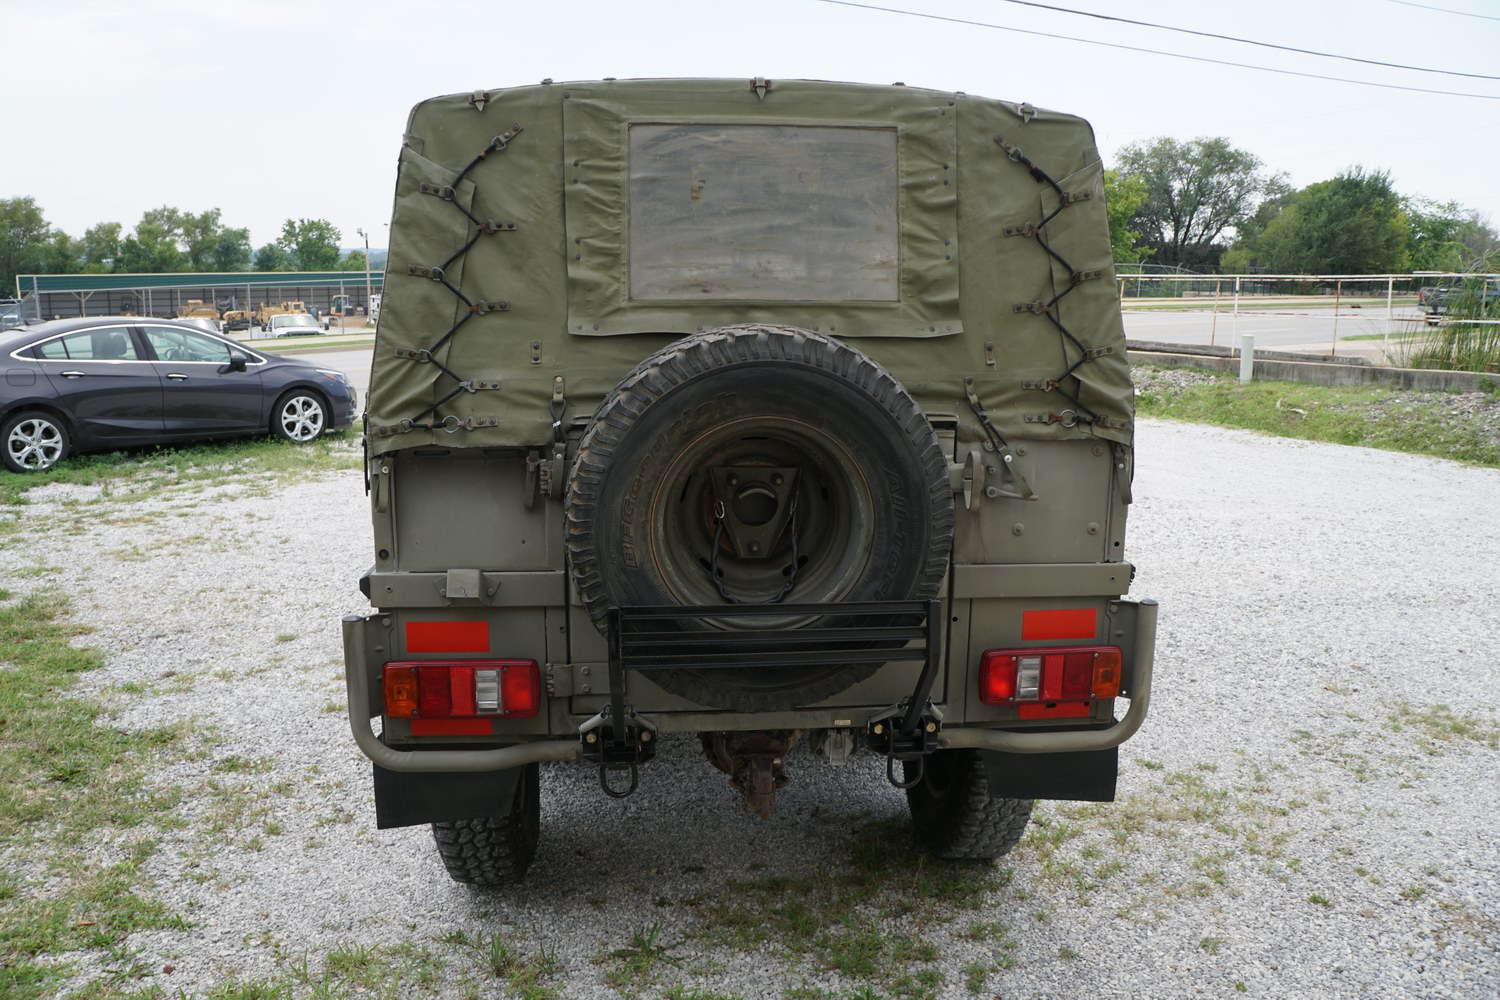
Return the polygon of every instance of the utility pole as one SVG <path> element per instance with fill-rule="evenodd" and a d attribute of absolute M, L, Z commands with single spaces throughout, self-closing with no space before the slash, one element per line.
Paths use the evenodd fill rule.
<path fill-rule="evenodd" d="M 365 306 L 367 321 L 370 315 L 372 296 L 372 290 L 370 272 L 370 254 L 368 233 L 361 228 L 357 228 L 357 233 L 364 239 L 364 253 L 365 275 L 366 293 Z"/>

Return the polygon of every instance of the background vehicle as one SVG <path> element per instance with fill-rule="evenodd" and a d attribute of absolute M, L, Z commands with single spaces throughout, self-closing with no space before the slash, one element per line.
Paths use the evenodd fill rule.
<path fill-rule="evenodd" d="M 0 460 L 13 472 L 43 471 L 77 452 L 211 438 L 272 434 L 295 442 L 309 442 L 327 431 L 348 428 L 356 413 L 356 394 L 343 373 L 302 360 L 262 353 L 184 322 L 126 317 L 95 317 L 46 322 L 0 335 L 0 354 L 8 368 L 0 389 Z"/>
<path fill-rule="evenodd" d="M 382 295 L 378 294 L 371 294 L 370 299 L 369 316 L 371 324 L 377 324 L 379 319 Z"/>
<path fill-rule="evenodd" d="M 497 885 L 520 878 L 538 843 L 540 762 L 584 761 L 617 798 L 634 791 L 661 739 L 691 733 L 756 814 L 769 816 L 798 740 L 833 766 L 872 751 L 907 795 L 917 835 L 942 857 L 994 858 L 1019 841 L 1035 798 L 1112 800 L 1119 745 L 1142 725 L 1149 698 L 1156 604 L 1124 599 L 1134 571 L 1122 558 L 1132 473 L 1133 397 L 1113 276 L 1100 161 L 1088 124 L 1072 116 L 955 93 L 806 81 L 656 80 L 545 85 L 434 99 L 413 109 L 397 178 L 385 307 L 376 340 L 366 426 L 374 563 L 360 584 L 377 611 L 343 620 L 349 705 L 356 741 L 372 760 L 378 825 L 430 824 L 450 876 Z M 504 232 L 474 219 L 518 219 Z"/>
<path fill-rule="evenodd" d="M 0 331 L 14 328 L 22 325 L 26 322 L 21 301 L 13 299 L 0 300 Z"/>
<path fill-rule="evenodd" d="M 251 317 L 249 311 L 237 309 L 231 309 L 224 312 L 222 319 L 224 332 L 247 330 L 251 327 Z"/>
<path fill-rule="evenodd" d="M 220 318 L 219 310 L 212 304 L 196 299 L 185 302 L 176 312 L 176 318 L 183 319 L 202 319 L 211 321 L 214 333 L 220 330 L 219 322 Z"/>
<path fill-rule="evenodd" d="M 301 313 L 288 313 L 272 316 L 267 331 L 272 337 L 293 337 L 322 335 L 324 329 L 312 315 Z"/>

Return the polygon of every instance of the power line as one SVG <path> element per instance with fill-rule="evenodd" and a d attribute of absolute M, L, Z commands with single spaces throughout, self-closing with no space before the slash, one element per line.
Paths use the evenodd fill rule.
<path fill-rule="evenodd" d="M 1257 65 L 1065 35 L 947 16 L 854 2 L 850 0 L 817 0 L 823 3 L 896 14 L 1067 41 L 1211 64 L 1297 77 L 1352 84 L 1389 90 L 1500 101 L 1500 95 L 1460 92 L 1383 83 Z"/>
<path fill-rule="evenodd" d="M 1422 9 L 1487 20 L 1500 21 L 1500 17 L 1438 7 L 1412 2 L 1408 0 L 1390 0 L 1390 2 Z"/>
<path fill-rule="evenodd" d="M 1176 26 L 1143 21 L 1084 10 L 1077 10 L 1026 0 L 1000 0 L 1016 5 L 1081 16 L 1102 20 L 1174 32 L 1319 57 L 1342 60 L 1376 66 L 1429 73 L 1490 80 L 1500 80 L 1499 76 L 1401 64 L 1347 55 L 1331 53 Z"/>

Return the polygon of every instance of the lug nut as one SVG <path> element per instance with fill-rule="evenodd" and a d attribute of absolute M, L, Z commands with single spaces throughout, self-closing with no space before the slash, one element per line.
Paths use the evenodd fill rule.
<path fill-rule="evenodd" d="M 937 731 L 937 727 L 936 723 L 932 722 L 928 722 L 926 725 L 926 732 L 930 733 L 934 733 Z"/>
<path fill-rule="evenodd" d="M 592 732 L 587 733 L 585 738 L 588 743 L 592 744 L 597 743 L 598 737 L 596 733 L 591 731 Z"/>
<path fill-rule="evenodd" d="M 876 735 L 880 735 L 884 733 L 884 728 L 883 724 L 878 723 L 873 726 L 873 731 Z"/>

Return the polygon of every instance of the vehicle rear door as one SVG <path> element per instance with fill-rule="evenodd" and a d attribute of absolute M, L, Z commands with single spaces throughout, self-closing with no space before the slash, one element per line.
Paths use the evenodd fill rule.
<path fill-rule="evenodd" d="M 163 396 L 163 414 L 166 431 L 170 436 L 208 436 L 269 430 L 259 369 L 264 361 L 244 351 L 251 358 L 246 370 L 236 371 L 229 368 L 231 344 L 221 339 L 181 327 L 145 326 L 143 331 L 161 381 Z"/>
<path fill-rule="evenodd" d="M 161 380 L 151 362 L 144 357 L 128 326 L 94 328 L 51 338 L 33 346 L 32 354 L 58 395 L 58 403 L 73 416 L 81 436 L 89 441 L 124 445 L 160 439 L 163 429 L 163 396 Z"/>

